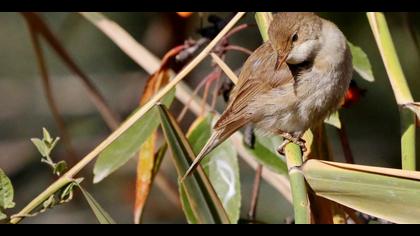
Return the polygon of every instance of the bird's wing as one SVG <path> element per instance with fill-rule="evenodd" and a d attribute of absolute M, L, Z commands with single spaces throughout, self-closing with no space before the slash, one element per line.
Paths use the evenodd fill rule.
<path fill-rule="evenodd" d="M 219 119 L 214 128 L 213 134 L 197 156 L 185 175 L 181 178 L 181 182 L 190 174 L 194 171 L 204 157 L 236 131 L 250 121 L 256 118 L 252 111 L 248 105 L 253 101 L 262 95 L 293 81 L 293 77 L 286 63 L 278 71 L 275 68 L 277 56 L 269 43 L 264 43 L 246 61 L 240 74 L 238 83 L 232 91 L 228 105 L 224 112 Z"/>
<path fill-rule="evenodd" d="M 275 69 L 277 54 L 272 48 L 269 42 L 267 42 L 260 46 L 246 61 L 240 74 L 238 83 L 232 91 L 228 105 L 224 112 L 216 124 L 214 129 L 221 132 L 221 137 L 230 135 L 251 120 L 256 119 L 257 114 L 255 114 L 249 109 L 248 105 L 260 96 L 268 92 L 285 84 L 293 81 L 293 77 L 290 72 L 289 67 L 285 64 L 278 70 Z"/>

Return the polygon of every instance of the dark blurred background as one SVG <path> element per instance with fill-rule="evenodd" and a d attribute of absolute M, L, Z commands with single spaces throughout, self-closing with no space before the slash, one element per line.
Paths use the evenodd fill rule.
<path fill-rule="evenodd" d="M 8 212 L 16 213 L 55 179 L 48 167 L 40 162 L 40 156 L 30 141 L 31 137 L 40 137 L 45 126 L 53 136 L 58 136 L 58 130 L 50 112 L 43 92 L 35 55 L 26 23 L 20 13 L 0 13 L 0 166 L 14 183 L 16 208 Z M 361 47 L 369 55 L 376 81 L 370 84 L 355 74 L 355 79 L 360 87 L 367 90 L 365 96 L 349 109 L 344 109 L 341 113 L 348 132 L 351 147 L 357 164 L 400 168 L 400 136 L 398 108 L 386 73 L 367 20 L 365 13 L 319 13 L 324 17 L 336 23 L 352 43 Z M 148 75 L 93 25 L 77 13 L 41 13 L 41 15 L 78 65 L 88 74 L 114 110 L 124 118 L 137 106 Z M 56 100 L 63 115 L 79 158 L 86 154 L 110 133 L 97 111 L 88 98 L 82 85 L 47 45 L 43 43 Z M 175 13 L 142 13 L 104 13 L 118 23 L 154 54 L 161 57 L 171 48 L 182 43 L 187 38 L 198 38 L 197 30 L 201 27 L 198 13 L 184 19 Z M 131 223 L 137 158 L 133 158 L 129 163 L 99 184 L 92 185 L 92 164 L 79 175 L 85 177 L 84 185 L 113 217 L 119 223 Z M 420 14 L 390 13 L 386 16 L 407 79 L 415 100 L 419 101 L 420 93 L 419 69 L 420 58 L 406 19 L 411 19 L 412 23 L 420 21 Z M 55 208 L 35 217 L 26 219 L 23 223 L 96 223 L 96 220 L 79 191 L 72 202 Z M 154 187 L 145 211 L 144 223 L 186 223 L 181 208 L 171 203 L 159 189 Z M 292 214 L 291 206 L 285 202 L 279 193 L 263 181 L 257 216 L 258 220 L 269 223 L 281 223 Z M 248 209 L 254 171 L 240 160 L 242 192 L 242 214 L 245 218 Z M 231 41 L 253 51 L 261 42 L 258 29 L 254 27 L 235 35 Z M 186 80 L 193 88 L 210 70 L 210 60 L 206 59 Z M 332 128 L 328 129 L 336 160 L 344 160 L 336 132 Z M 228 53 L 227 62 L 232 68 L 239 68 L 246 58 L 243 53 Z M 170 159 L 166 158 L 163 165 L 164 171 L 175 184 L 174 170 Z M 56 160 L 68 158 L 61 142 L 51 155 Z M 253 14 L 248 14 L 241 22 L 254 23 Z M 183 107 L 176 102 L 172 109 L 176 114 Z M 194 117 L 190 116 L 182 124 L 187 127 Z M 231 13 L 212 13 L 225 18 Z M 204 17 L 204 25 L 209 25 Z M 420 29 L 414 28 L 416 34 Z"/>

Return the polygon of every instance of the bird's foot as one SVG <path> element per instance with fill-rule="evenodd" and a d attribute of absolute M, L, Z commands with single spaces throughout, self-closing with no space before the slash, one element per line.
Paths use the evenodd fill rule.
<path fill-rule="evenodd" d="M 301 148 L 301 150 L 303 153 L 307 151 L 306 145 L 306 141 L 304 140 L 300 137 L 295 137 L 293 136 L 289 133 L 285 133 L 281 135 L 284 139 L 283 143 L 278 147 L 277 151 L 279 154 L 284 156 L 285 154 L 284 150 L 287 144 L 292 143 L 296 144 L 297 145 Z"/>

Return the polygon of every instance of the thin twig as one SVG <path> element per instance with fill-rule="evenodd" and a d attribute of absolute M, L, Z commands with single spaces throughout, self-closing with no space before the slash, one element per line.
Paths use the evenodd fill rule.
<path fill-rule="evenodd" d="M 156 176 L 154 181 L 161 190 L 162 191 L 166 194 L 165 195 L 172 204 L 178 208 L 181 208 L 181 205 L 179 196 L 178 191 L 174 186 L 169 180 L 167 176 L 161 171 L 156 175 Z"/>
<path fill-rule="evenodd" d="M 214 53 L 210 53 L 211 56 L 218 66 L 222 69 L 229 79 L 231 79 L 234 84 L 237 84 L 239 79 L 238 78 L 235 73 L 231 70 L 229 66 L 227 66 L 225 62 L 218 56 Z"/>
<path fill-rule="evenodd" d="M 221 77 L 221 69 L 219 68 L 215 69 L 218 71 L 216 81 L 216 83 L 213 90 L 211 102 L 210 108 L 211 106 L 211 111 L 215 110 L 218 94 L 219 89 L 220 85 Z"/>
<path fill-rule="evenodd" d="M 190 105 L 193 99 L 198 93 L 199 91 L 206 83 L 216 72 L 214 69 L 210 74 L 209 74 L 203 79 L 200 82 L 196 87 L 193 92 L 193 93 L 188 96 L 189 98 L 188 102 L 184 104 L 184 108 L 182 110 L 179 114 L 177 118 L 177 119 L 178 122 L 182 121 L 187 112 Z"/>
<path fill-rule="evenodd" d="M 65 185 L 62 184 L 70 181 L 76 175 L 86 166 L 92 161 L 106 148 L 119 137 L 136 122 L 141 118 L 158 103 L 160 99 L 166 95 L 170 91 L 183 79 L 205 58 L 224 36 L 242 17 L 246 13 L 242 12 L 238 12 L 235 16 L 225 27 L 203 50 L 200 54 L 199 54 L 185 67 L 163 88 L 144 105 L 131 116 L 117 129 L 74 166 L 60 178 L 29 203 L 25 208 L 20 211 L 17 215 L 24 215 L 28 214 L 40 204 Z M 19 223 L 22 218 L 13 218 L 10 222 L 14 224 Z"/>
<path fill-rule="evenodd" d="M 260 164 L 259 164 L 255 172 L 255 176 L 252 190 L 250 208 L 248 214 L 249 219 L 251 222 L 256 220 L 257 203 L 258 203 L 260 188 L 261 178 L 263 170 L 263 166 Z"/>
<path fill-rule="evenodd" d="M 44 38 L 49 44 L 68 67 L 70 69 L 78 76 L 85 87 L 88 95 L 93 104 L 94 104 L 102 116 L 104 120 L 111 129 L 114 130 L 119 126 L 120 120 L 119 116 L 115 112 L 114 113 L 98 90 L 87 76 L 82 71 L 71 58 L 59 41 L 51 31 L 47 25 L 42 18 L 35 13 L 26 12 L 28 13 L 21 13 L 29 23 L 30 21 L 36 32 L 43 36 Z"/>
<path fill-rule="evenodd" d="M 413 24 L 412 13 L 408 12 L 404 12 L 406 13 L 403 13 L 403 21 L 410 34 L 411 37 L 416 49 L 418 57 L 419 55 L 420 57 L 420 49 L 419 40 L 417 34 L 417 33 Z"/>
<path fill-rule="evenodd" d="M 201 102 L 201 107 L 202 107 L 201 111 L 200 116 L 204 116 L 204 115 L 206 111 L 205 106 L 206 108 L 205 104 L 207 104 L 207 100 L 209 91 L 209 86 L 210 88 L 211 82 L 213 80 L 207 80 L 205 84 L 204 90 L 202 98 L 203 98 Z"/>
<path fill-rule="evenodd" d="M 51 112 L 59 130 L 60 136 L 61 136 L 66 150 L 72 162 L 76 163 L 78 159 L 76 152 L 71 142 L 70 136 L 66 128 L 64 120 L 59 111 L 58 106 L 56 103 L 51 86 L 50 79 L 44 56 L 41 47 L 37 33 L 34 28 L 32 24 L 28 20 L 28 28 L 30 33 L 31 39 L 35 52 L 37 59 L 38 65 L 41 75 L 42 83 L 46 98 Z"/>
<path fill-rule="evenodd" d="M 337 129 L 343 151 L 345 159 L 347 163 L 354 164 L 354 158 L 351 149 L 345 124 L 342 121 L 341 124 L 341 129 Z"/>
<path fill-rule="evenodd" d="M 235 34 L 239 32 L 252 26 L 257 26 L 254 24 L 242 24 L 240 25 L 239 25 L 234 28 L 228 33 L 225 35 L 222 41 L 226 40 L 231 37 Z"/>
<path fill-rule="evenodd" d="M 246 48 L 236 45 L 229 45 L 224 48 L 225 51 L 237 51 L 242 52 L 246 54 L 251 55 L 252 53 L 252 51 Z"/>

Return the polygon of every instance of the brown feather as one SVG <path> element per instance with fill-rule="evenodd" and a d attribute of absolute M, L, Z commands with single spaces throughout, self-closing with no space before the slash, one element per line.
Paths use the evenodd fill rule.
<path fill-rule="evenodd" d="M 287 65 L 283 65 L 279 70 L 275 71 L 275 62 L 277 55 L 268 41 L 258 48 L 246 61 L 240 74 L 238 83 L 233 90 L 227 107 L 213 129 L 223 132 L 232 133 L 239 129 L 249 121 L 255 121 L 259 119 L 259 115 L 248 107 L 249 104 L 262 95 L 272 90 L 272 89 L 293 81 L 293 77 Z M 262 75 L 269 75 L 267 76 L 260 76 Z"/>

